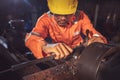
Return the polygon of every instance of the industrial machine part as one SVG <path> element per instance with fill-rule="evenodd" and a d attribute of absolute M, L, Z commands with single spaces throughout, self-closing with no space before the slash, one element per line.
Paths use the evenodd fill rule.
<path fill-rule="evenodd" d="M 16 80 L 20 80 L 21 77 L 26 75 L 34 73 L 40 71 L 40 67 L 39 69 L 36 65 L 33 64 L 33 65 L 26 66 L 28 67 L 18 68 L 21 66 L 17 67 L 13 66 L 14 67 L 10 68 L 12 64 L 13 65 L 19 64 L 20 66 L 21 62 L 26 62 L 29 60 L 23 56 L 19 54 L 17 54 L 17 57 L 15 53 L 10 53 L 8 49 L 7 49 L 2 45 L 0 43 L 0 80 L 6 80 L 10 79 L 14 80 L 18 79 Z"/>
<path fill-rule="evenodd" d="M 119 64 L 120 58 L 120 47 L 115 46 L 106 44 L 98 43 L 94 43 L 86 47 L 81 53 L 81 48 L 79 52 L 79 47 L 76 51 L 78 52 L 75 52 L 72 54 L 76 53 L 81 54 L 80 56 L 79 54 L 77 58 L 72 58 L 64 63 L 48 69 L 37 72 L 33 74 L 28 75 L 23 77 L 24 80 L 120 80 L 120 75 L 119 77 L 120 71 L 120 62 Z"/>

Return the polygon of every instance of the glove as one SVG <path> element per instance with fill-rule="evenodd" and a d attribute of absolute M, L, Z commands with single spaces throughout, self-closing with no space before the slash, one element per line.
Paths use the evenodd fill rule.
<path fill-rule="evenodd" d="M 70 47 L 63 43 L 57 43 L 55 44 L 47 44 L 47 45 L 42 47 L 42 50 L 49 55 L 55 55 L 55 59 L 57 59 L 66 58 L 71 52 L 72 54 L 72 49 Z"/>
<path fill-rule="evenodd" d="M 87 45 L 91 45 L 89 44 L 96 42 L 105 43 L 103 39 L 100 37 L 95 36 L 91 38 L 90 38 L 87 43 Z"/>

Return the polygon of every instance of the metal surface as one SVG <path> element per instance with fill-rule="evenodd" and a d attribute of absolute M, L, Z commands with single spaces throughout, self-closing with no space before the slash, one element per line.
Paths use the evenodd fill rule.
<path fill-rule="evenodd" d="M 14 71 L 27 67 L 38 64 L 39 63 L 47 61 L 54 59 L 54 56 L 48 56 L 50 57 L 46 57 L 41 59 L 37 59 L 30 61 L 23 62 L 18 64 L 12 65 L 11 68 L 7 69 L 3 71 L 0 71 L 0 74 L 10 71 Z"/>
<path fill-rule="evenodd" d="M 23 76 L 34 73 L 40 71 L 40 70 L 36 65 L 32 65 L 25 67 L 24 66 L 21 70 L 20 67 L 18 71 L 17 69 L 15 72 L 15 69 L 13 73 L 13 71 L 10 70 L 12 69 L 9 69 L 11 65 L 19 64 L 21 60 L 20 59 L 18 58 L 20 61 L 19 62 L 11 56 L 11 53 L 7 50 L 9 49 L 7 49 L 0 44 L 0 80 L 10 80 L 8 79 L 17 80 L 21 80 L 17 78 L 20 76 Z M 29 60 L 23 58 L 26 58 L 24 57 L 19 56 L 23 59 L 22 60 L 27 61 Z M 14 74 L 14 78 L 13 76 Z"/>
<path fill-rule="evenodd" d="M 79 61 L 81 65 L 81 66 L 80 70 L 81 68 L 79 75 L 81 78 L 81 80 L 97 80 L 98 75 L 99 76 L 98 72 L 99 74 L 99 68 L 100 70 L 101 63 L 105 63 L 107 59 L 107 57 L 114 54 L 117 50 L 117 48 L 113 46 L 102 44 L 96 43 L 92 45 L 91 45 L 85 49 L 82 53 L 80 61 Z"/>
<path fill-rule="evenodd" d="M 72 58 L 71 60 L 67 61 L 63 64 L 47 69 L 33 74 L 29 75 L 23 77 L 24 80 L 99 80 L 97 79 L 100 74 L 99 75 L 100 71 L 100 67 L 101 63 L 106 62 L 106 60 L 109 58 L 107 57 L 112 58 L 108 56 L 115 54 L 114 53 L 117 51 L 116 47 L 115 47 L 108 45 L 98 43 L 94 43 L 84 49 L 81 54 L 81 56 L 80 56 L 76 59 Z M 78 52 L 79 54 L 79 51 Z"/>

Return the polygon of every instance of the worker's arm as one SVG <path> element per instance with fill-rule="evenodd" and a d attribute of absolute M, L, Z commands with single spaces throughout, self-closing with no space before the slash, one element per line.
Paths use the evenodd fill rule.
<path fill-rule="evenodd" d="M 40 18 L 39 20 L 38 18 L 38 20 L 35 27 L 34 28 L 31 33 L 27 34 L 26 37 L 25 43 L 27 47 L 31 50 L 33 54 L 37 59 L 45 57 L 43 53 L 46 53 L 47 56 L 51 55 L 55 55 L 55 59 L 59 59 L 67 57 L 72 51 L 72 49 L 70 47 L 63 43 L 49 44 L 44 40 L 47 36 L 49 31 L 48 32 L 48 27 L 46 26 L 49 26 L 49 22 L 47 22 L 47 19 Z"/>
<path fill-rule="evenodd" d="M 92 24 L 90 20 L 86 14 L 82 12 L 83 19 L 82 20 L 82 32 L 86 35 L 87 35 L 86 33 L 87 29 L 88 31 L 89 29 L 88 38 L 89 36 L 88 45 L 94 42 L 96 42 L 107 43 L 107 41 L 105 37 L 97 31 L 95 29 Z"/>
<path fill-rule="evenodd" d="M 44 39 L 46 38 L 48 34 L 48 30 L 47 25 L 48 25 L 46 19 L 45 21 L 47 15 L 43 15 L 45 16 L 40 17 L 37 22 L 35 26 L 31 32 L 26 35 L 25 42 L 26 47 L 28 47 L 32 52 L 34 56 L 38 59 L 44 57 L 44 55 L 42 51 L 42 45 L 43 47 L 46 43 L 46 41 Z M 46 21 L 46 24 L 45 22 Z"/>

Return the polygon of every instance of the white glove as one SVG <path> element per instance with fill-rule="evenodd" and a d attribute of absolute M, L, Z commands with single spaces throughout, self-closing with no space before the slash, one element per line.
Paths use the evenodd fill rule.
<path fill-rule="evenodd" d="M 55 59 L 59 59 L 67 57 L 71 52 L 72 54 L 72 49 L 70 47 L 63 43 L 57 43 L 53 44 L 47 44 L 47 45 L 42 47 L 43 51 L 48 54 L 50 55 L 52 55 L 50 54 L 55 55 Z"/>

